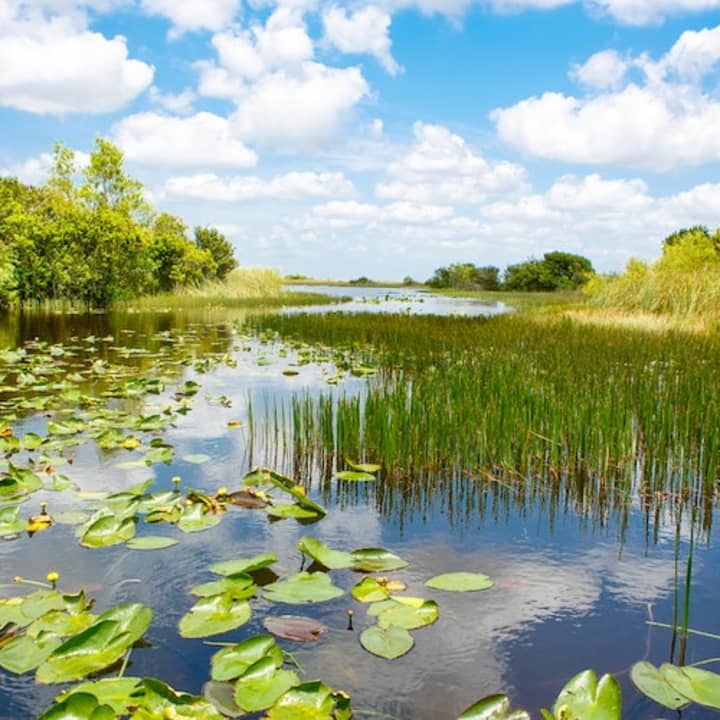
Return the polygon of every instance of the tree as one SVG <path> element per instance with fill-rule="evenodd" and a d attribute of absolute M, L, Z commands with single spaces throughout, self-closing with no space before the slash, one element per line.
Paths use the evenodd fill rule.
<path fill-rule="evenodd" d="M 233 246 L 217 228 L 207 227 L 195 227 L 194 232 L 195 244 L 200 250 L 209 251 L 215 266 L 215 277 L 220 280 L 224 279 L 231 271 L 237 267 L 237 262 L 234 256 Z"/>
<path fill-rule="evenodd" d="M 585 257 L 569 253 L 555 251 L 544 254 L 543 260 L 531 259 L 522 263 L 511 265 L 506 268 L 504 276 L 504 288 L 508 290 L 531 291 L 552 291 L 558 289 L 575 289 L 586 283 L 594 273 L 591 262 Z"/>
<path fill-rule="evenodd" d="M 432 278 L 426 282 L 432 287 L 439 288 L 473 289 L 494 290 L 499 289 L 499 268 L 492 266 L 485 266 L 479 267 L 471 263 L 454 263 L 449 266 L 436 269 Z"/>
<path fill-rule="evenodd" d="M 720 228 L 712 236 L 707 227 L 700 225 L 688 228 L 680 229 L 665 238 L 663 242 L 663 253 L 665 253 L 671 248 L 677 245 L 691 243 L 703 245 L 707 241 L 711 241 L 717 253 L 720 254 Z"/>

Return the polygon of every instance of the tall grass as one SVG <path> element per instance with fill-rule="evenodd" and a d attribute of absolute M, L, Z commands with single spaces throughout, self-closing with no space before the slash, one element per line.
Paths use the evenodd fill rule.
<path fill-rule="evenodd" d="M 306 314 L 262 319 L 262 326 L 276 329 L 284 336 L 342 347 L 379 368 L 363 395 L 295 395 L 286 416 L 298 454 L 318 452 L 381 462 L 388 476 L 398 478 L 451 478 L 464 474 L 494 483 L 513 483 L 516 492 L 528 492 L 527 483 L 540 483 L 567 497 L 584 514 L 640 500 L 649 505 L 658 500 L 690 497 L 707 507 L 715 497 L 720 457 L 720 383 L 720 337 L 709 335 L 691 335 L 677 331 L 655 332 L 582 325 L 564 317 L 536 320 L 525 315 L 483 319 L 333 314 L 320 317 Z"/>

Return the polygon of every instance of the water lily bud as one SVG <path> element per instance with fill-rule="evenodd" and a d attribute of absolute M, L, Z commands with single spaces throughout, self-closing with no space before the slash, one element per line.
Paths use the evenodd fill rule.
<path fill-rule="evenodd" d="M 16 583 L 22 583 L 24 580 L 22 576 L 16 576 L 13 578 L 13 582 Z"/>
<path fill-rule="evenodd" d="M 217 493 L 218 496 L 226 496 L 228 492 L 228 491 L 227 487 L 223 486 L 223 487 L 218 488 Z"/>
<path fill-rule="evenodd" d="M 57 589 L 56 588 L 56 584 L 60 577 L 59 573 L 55 571 L 50 571 L 46 577 L 47 581 L 51 583 L 53 590 Z"/>

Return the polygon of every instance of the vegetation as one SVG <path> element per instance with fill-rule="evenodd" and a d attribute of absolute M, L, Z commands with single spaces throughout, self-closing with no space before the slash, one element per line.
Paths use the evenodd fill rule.
<path fill-rule="evenodd" d="M 706 228 L 696 227 L 672 233 L 663 243 L 663 255 L 655 262 L 649 264 L 637 259 L 630 260 L 624 273 L 618 276 L 598 277 L 591 280 L 586 289 L 589 304 L 598 307 L 621 310 L 627 312 L 645 312 L 666 314 L 680 318 L 704 317 L 716 320 L 720 319 L 720 229 L 711 235 Z"/>
<path fill-rule="evenodd" d="M 39 187 L 25 185 L 12 178 L 0 178 L 0 306 L 6 307 L 14 301 L 23 304 L 62 300 L 81 303 L 87 307 L 102 307 L 147 293 L 166 292 L 223 280 L 236 266 L 232 246 L 217 229 L 196 227 L 193 241 L 188 239 L 188 229 L 182 220 L 167 213 L 158 213 L 146 202 L 142 185 L 125 173 L 121 151 L 107 140 L 99 139 L 78 185 L 75 181 L 77 170 L 73 152 L 61 144 L 55 145 L 53 165 L 48 181 Z"/>
<path fill-rule="evenodd" d="M 530 292 L 564 290 L 572 290 L 581 287 L 594 275 L 594 270 L 590 261 L 584 257 L 564 252 L 556 251 L 544 254 L 542 260 L 533 259 L 507 267 L 501 281 L 499 268 L 492 266 L 478 267 L 471 263 L 457 263 L 435 270 L 433 277 L 427 281 L 428 285 L 435 288 L 449 288 L 467 290 L 504 290 Z"/>

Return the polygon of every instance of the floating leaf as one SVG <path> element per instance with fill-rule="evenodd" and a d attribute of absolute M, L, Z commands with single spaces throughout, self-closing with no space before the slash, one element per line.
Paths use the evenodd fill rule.
<path fill-rule="evenodd" d="M 297 546 L 300 551 L 325 567 L 329 569 L 340 569 L 353 567 L 354 559 L 350 553 L 334 550 L 330 548 L 317 539 L 310 537 L 302 537 L 299 541 Z"/>
<path fill-rule="evenodd" d="M 444 591 L 461 592 L 479 591 L 487 589 L 493 586 L 494 582 L 486 575 L 468 572 L 454 572 L 438 575 L 432 578 L 424 584 L 428 587 Z"/>
<path fill-rule="evenodd" d="M 58 524 L 71 525 L 80 525 L 86 523 L 89 519 L 90 516 L 85 512 L 73 510 L 63 511 L 53 513 L 53 517 Z"/>
<path fill-rule="evenodd" d="M 621 720 L 622 712 L 622 704 L 621 689 L 617 680 L 610 674 L 604 675 L 598 683 L 594 670 L 586 670 L 571 678 L 561 691 L 555 703 L 553 710 L 556 717 L 562 717 L 561 713 L 564 712 L 570 717 L 582 718 L 582 720 Z"/>
<path fill-rule="evenodd" d="M 209 597 L 224 593 L 230 595 L 233 599 L 238 600 L 248 599 L 254 595 L 257 588 L 251 576 L 243 572 L 233 574 L 223 577 L 223 579 L 206 583 L 193 587 L 190 592 L 194 595 L 201 597 Z"/>
<path fill-rule="evenodd" d="M 126 518 L 112 514 L 102 516 L 91 524 L 82 536 L 81 541 L 82 545 L 93 548 L 106 547 L 122 543 L 134 537 L 136 529 L 136 522 L 134 517 Z"/>
<path fill-rule="evenodd" d="M 183 461 L 193 464 L 203 464 L 211 460 L 210 456 L 206 454 L 190 454 L 182 456 Z"/>
<path fill-rule="evenodd" d="M 115 720 L 116 715 L 111 706 L 100 704 L 95 696 L 87 693 L 77 693 L 72 695 L 66 700 L 55 705 L 42 715 L 39 720 Z"/>
<path fill-rule="evenodd" d="M 363 463 L 354 463 L 346 459 L 345 461 L 348 466 L 354 470 L 366 473 L 373 473 L 378 471 L 381 469 L 381 465 L 377 464 Z"/>
<path fill-rule="evenodd" d="M 313 573 L 301 572 L 286 579 L 269 584 L 263 590 L 264 597 L 273 602 L 279 602 L 291 604 L 301 604 L 327 601 L 341 596 L 345 593 L 339 588 L 333 585 L 330 576 L 320 572 Z"/>
<path fill-rule="evenodd" d="M 12 624 L 20 628 L 26 627 L 46 613 L 52 610 L 63 610 L 66 606 L 61 594 L 54 590 L 38 590 L 25 596 L 0 599 L 0 628 Z"/>
<path fill-rule="evenodd" d="M 246 623 L 251 618 L 251 610 L 249 604 L 245 601 L 235 601 L 229 594 L 222 594 L 199 600 L 191 609 L 191 611 L 182 617 L 179 623 L 179 629 L 181 636 L 188 638 L 197 638 L 210 636 L 230 631 Z"/>
<path fill-rule="evenodd" d="M 129 707 L 137 704 L 137 699 L 130 697 L 142 682 L 140 678 L 126 677 L 114 677 L 101 679 L 96 681 L 88 681 L 72 687 L 57 698 L 57 702 L 63 702 L 73 695 L 81 693 L 91 694 L 102 704 L 110 706 L 117 715 L 127 714 Z"/>
<path fill-rule="evenodd" d="M 271 565 L 277 561 L 277 555 L 273 552 L 266 552 L 250 558 L 240 558 L 233 560 L 217 563 L 209 567 L 211 572 L 225 576 L 243 572 L 250 573 L 263 569 Z"/>
<path fill-rule="evenodd" d="M 224 717 L 235 718 L 246 715 L 245 711 L 240 708 L 235 701 L 234 696 L 234 684 L 227 682 L 209 681 L 203 685 L 202 691 L 203 695 Z"/>
<path fill-rule="evenodd" d="M 302 616 L 288 615 L 267 617 L 263 622 L 264 627 L 274 635 L 282 638 L 299 642 L 313 642 L 319 640 L 320 636 L 327 630 L 326 626 L 314 619 Z"/>
<path fill-rule="evenodd" d="M 147 536 L 135 537 L 127 542 L 127 547 L 134 550 L 145 550 L 145 551 L 162 549 L 176 545 L 179 541 L 167 536 L 145 535 Z"/>
<path fill-rule="evenodd" d="M 178 692 L 164 683 L 156 679 L 146 678 L 143 682 L 143 701 L 132 716 L 132 720 L 164 720 L 168 718 L 175 720 L 223 720 L 223 717 L 207 699 L 200 697 Z"/>
<path fill-rule="evenodd" d="M 268 504 L 268 500 L 263 497 L 258 493 L 241 490 L 229 494 L 228 497 L 233 505 L 250 509 L 260 509 L 265 508 Z"/>
<path fill-rule="evenodd" d="M 365 577 L 354 586 L 352 590 L 352 594 L 355 599 L 361 602 L 371 603 L 385 600 L 390 597 L 390 592 L 385 584 L 380 582 L 374 577 Z"/>
<path fill-rule="evenodd" d="M 236 682 L 234 698 L 238 706 L 248 712 L 254 712 L 268 708 L 276 702 L 280 696 L 299 683 L 299 679 L 294 672 L 278 669 L 273 659 L 269 657 L 265 657 L 252 664 Z"/>
<path fill-rule="evenodd" d="M 413 648 L 414 641 L 409 632 L 403 628 L 395 626 L 383 627 L 376 625 L 366 629 L 361 633 L 360 640 L 362 646 L 369 652 L 380 657 L 391 660 L 403 656 Z"/>
<path fill-rule="evenodd" d="M 272 637 L 265 635 L 258 635 L 249 638 L 234 646 L 222 649 L 211 658 L 211 676 L 213 680 L 220 681 L 232 680 L 242 675 L 251 666 L 260 659 L 267 657 L 271 658 L 277 668 L 281 668 L 284 660 L 283 652 Z"/>
<path fill-rule="evenodd" d="M 201 503 L 194 503 L 189 507 L 185 508 L 184 513 L 177 523 L 179 529 L 184 532 L 189 533 L 204 531 L 219 524 L 221 520 L 220 516 L 211 512 L 206 512 L 205 506 Z"/>
<path fill-rule="evenodd" d="M 700 668 L 692 667 L 679 667 L 666 663 L 661 666 L 660 670 L 666 680 L 676 691 L 689 700 L 713 709 L 720 709 L 720 675 Z"/>
<path fill-rule="evenodd" d="M 656 702 L 670 709 L 675 710 L 687 704 L 689 700 L 677 691 L 670 685 L 661 671 L 649 662 L 642 661 L 634 664 L 631 669 L 631 678 L 638 690 Z"/>
<path fill-rule="evenodd" d="M 506 695 L 498 694 L 488 696 L 478 701 L 468 708 L 459 716 L 458 720 L 530 720 L 530 715 L 524 710 L 520 709 L 512 711 L 509 699 Z"/>
<path fill-rule="evenodd" d="M 353 559 L 353 569 L 366 572 L 383 572 L 401 569 L 409 564 L 393 553 L 381 548 L 361 548 L 351 552 Z"/>
<path fill-rule="evenodd" d="M 16 506 L 11 506 L 6 508 L 0 509 L 0 538 L 15 536 L 21 533 L 25 528 L 25 522 L 20 516 L 20 508 Z"/>
<path fill-rule="evenodd" d="M 385 608 L 378 615 L 378 622 L 381 627 L 387 627 L 393 625 L 409 630 L 416 629 L 433 623 L 438 619 L 439 613 L 439 607 L 435 601 L 429 600 L 424 602 L 418 607 L 413 607 L 406 604 L 393 601 L 393 605 Z"/>
<path fill-rule="evenodd" d="M 266 507 L 267 514 L 273 517 L 282 518 L 309 519 L 319 519 L 322 515 L 313 510 L 308 509 L 297 503 L 292 504 L 276 504 Z"/>
<path fill-rule="evenodd" d="M 16 674 L 23 674 L 36 668 L 47 659 L 52 652 L 63 642 L 62 638 L 58 635 L 50 633 L 41 633 L 36 637 L 31 637 L 27 635 L 18 636 L 0 645 L 0 667 Z"/>
<path fill-rule="evenodd" d="M 285 693 L 269 710 L 267 716 L 268 720 L 348 720 L 353 716 L 350 707 L 350 698 L 344 693 L 336 692 L 320 681 L 313 681 L 298 685 Z"/>
<path fill-rule="evenodd" d="M 335 474 L 336 479 L 345 481 L 358 482 L 367 482 L 376 480 L 375 476 L 366 472 L 356 471 L 340 471 Z"/>

